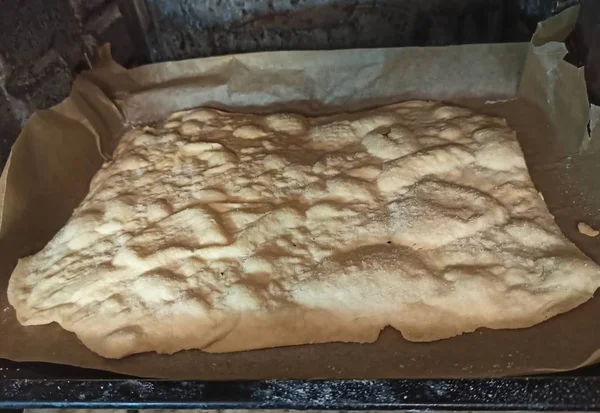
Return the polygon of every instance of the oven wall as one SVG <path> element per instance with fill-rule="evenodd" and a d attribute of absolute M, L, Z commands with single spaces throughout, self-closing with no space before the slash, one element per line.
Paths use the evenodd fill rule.
<path fill-rule="evenodd" d="M 500 42 L 510 37 L 504 27 L 511 18 L 507 0 L 244 0 L 146 0 L 155 27 L 150 36 L 152 59 L 161 61 L 201 56 L 218 55 L 239 52 L 286 49 L 328 49 L 362 47 L 380 47 L 418 45 L 441 45 L 470 42 Z M 530 9 L 541 14 L 549 13 L 548 7 L 539 5 Z M 516 37 L 526 38 L 525 30 L 520 30 Z M 519 4 L 513 4 L 513 11 L 519 8 Z"/>
<path fill-rule="evenodd" d="M 135 49 L 124 16 L 119 7 L 118 0 L 0 0 L 0 169 L 4 165 L 9 149 L 25 121 L 34 110 L 47 108 L 59 102 L 66 97 L 70 89 L 74 73 L 86 67 L 85 53 L 91 53 L 96 45 L 108 42 L 115 44 L 115 56 L 125 64 L 134 56 Z"/>

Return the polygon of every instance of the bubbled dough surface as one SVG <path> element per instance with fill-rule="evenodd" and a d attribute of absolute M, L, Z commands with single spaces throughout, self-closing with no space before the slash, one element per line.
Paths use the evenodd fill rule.
<path fill-rule="evenodd" d="M 468 110 L 432 102 L 412 101 L 360 113 L 310 119 L 290 114 L 259 116 L 232 114 L 206 109 L 175 113 L 162 125 L 137 129 L 124 136 L 113 157 L 94 177 L 88 194 L 66 225 L 41 252 L 20 261 L 9 283 L 9 299 L 23 325 L 57 323 L 78 335 L 85 345 L 102 356 L 114 358 L 147 351 L 170 353 L 187 349 L 221 352 L 330 341 L 373 342 L 385 326 L 394 326 L 410 341 L 428 341 L 446 338 L 481 328 L 526 328 L 587 301 L 600 284 L 600 269 L 563 236 L 531 182 L 515 134 L 502 119 L 478 115 Z"/>

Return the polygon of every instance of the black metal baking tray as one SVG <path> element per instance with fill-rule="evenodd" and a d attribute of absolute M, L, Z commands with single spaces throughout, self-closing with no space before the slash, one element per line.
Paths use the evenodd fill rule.
<path fill-rule="evenodd" d="M 249 381 L 180 381 L 140 379 L 104 372 L 43 363 L 22 363 L 0 360 L 0 409 L 45 408 L 114 408 L 129 409 L 152 408 L 187 409 L 300 409 L 364 410 L 368 409 L 471 410 L 600 411 L 600 365 L 572 372 L 543 376 L 491 379 L 405 380 L 271 380 Z"/>

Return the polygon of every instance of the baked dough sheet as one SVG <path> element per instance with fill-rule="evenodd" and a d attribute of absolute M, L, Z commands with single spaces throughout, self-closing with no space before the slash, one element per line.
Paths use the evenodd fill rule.
<path fill-rule="evenodd" d="M 231 352 L 283 346 L 333 342 L 374 343 L 385 326 L 395 328 L 409 341 L 426 342 L 449 338 L 481 328 L 526 328 L 572 309 L 590 299 L 600 284 L 600 268 L 564 237 L 531 180 L 514 131 L 502 118 L 483 115 L 465 108 L 432 101 L 407 101 L 370 110 L 324 117 L 307 117 L 292 113 L 261 115 L 230 113 L 203 108 L 176 113 L 157 125 L 135 128 L 122 137 L 112 157 L 92 178 L 89 192 L 63 228 L 38 254 L 20 260 L 9 283 L 8 297 L 23 325 L 57 324 L 77 335 L 88 348 L 104 357 L 115 358 L 151 351 L 166 354 L 198 348 L 208 352 Z"/>

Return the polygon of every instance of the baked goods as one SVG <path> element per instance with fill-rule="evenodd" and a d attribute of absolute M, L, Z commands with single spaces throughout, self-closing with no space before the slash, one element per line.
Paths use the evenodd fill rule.
<path fill-rule="evenodd" d="M 599 231 L 592 227 L 588 224 L 584 222 L 579 222 L 577 225 L 578 230 L 580 233 L 589 237 L 595 237 L 599 235 L 600 231 Z"/>
<path fill-rule="evenodd" d="M 475 114 L 468 110 L 433 102 L 412 101 L 359 113 L 311 119 L 287 113 L 264 116 L 225 113 L 206 108 L 175 114 L 161 125 L 133 130 L 124 136 L 111 161 L 105 164 L 91 182 L 90 191 L 67 224 L 41 252 L 20 261 L 11 278 L 8 294 L 21 323 L 28 325 L 56 322 L 76 333 L 86 346 L 106 357 L 116 358 L 145 351 L 168 353 L 194 348 L 217 352 L 331 341 L 373 342 L 383 327 L 390 325 L 414 342 L 442 339 L 480 328 L 518 328 L 530 326 L 586 302 L 600 285 L 600 269 L 562 235 L 532 183 L 514 133 L 503 120 Z"/>

